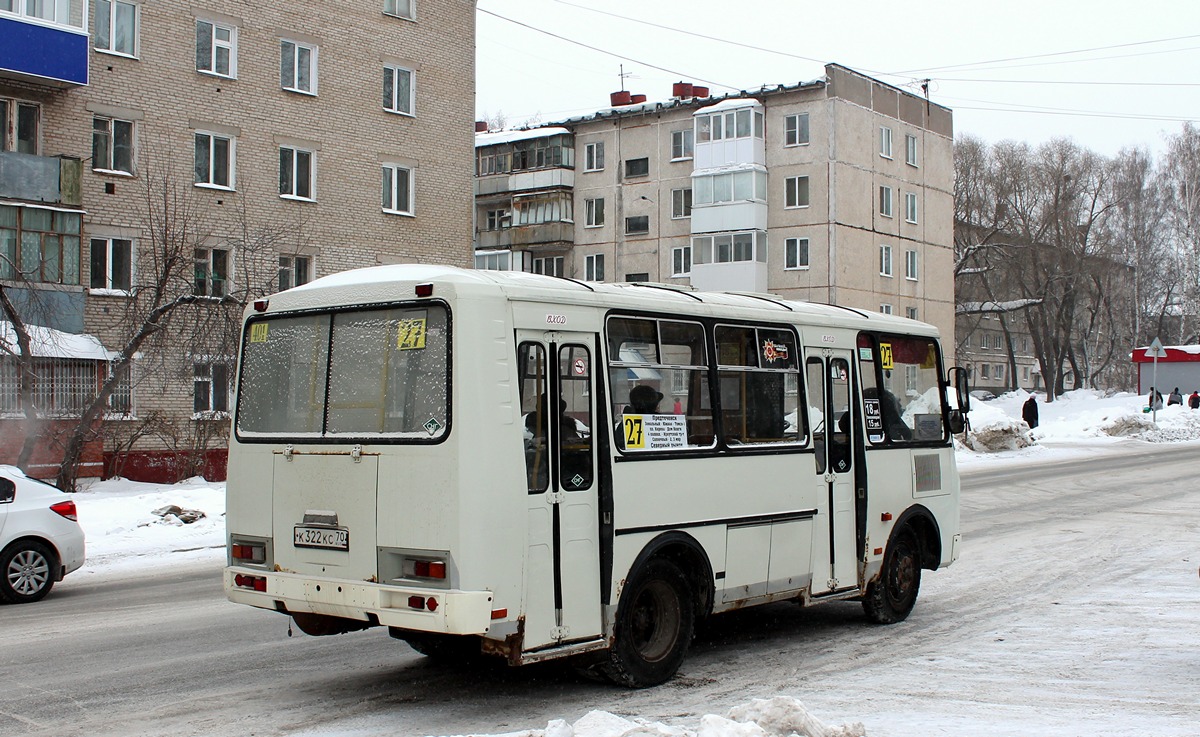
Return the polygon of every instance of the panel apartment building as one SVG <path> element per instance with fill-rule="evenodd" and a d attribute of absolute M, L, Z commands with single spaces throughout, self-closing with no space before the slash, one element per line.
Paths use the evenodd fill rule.
<path fill-rule="evenodd" d="M 469 263 L 473 88 L 475 10 L 474 0 L 364 0 L 335 4 L 244 3 L 231 0 L 0 0 L 0 283 L 32 330 L 36 405 L 47 421 L 31 473 L 54 475 L 55 444 L 108 373 L 109 359 L 126 344 L 140 306 L 162 275 L 168 295 L 251 299 L 343 269 L 393 262 Z M 222 473 L 235 344 L 215 316 L 204 326 L 205 303 L 178 309 L 155 340 L 148 342 L 109 403 L 102 433 L 90 446 L 83 475 L 94 475 L 121 450 L 128 476 Z M 4 315 L 0 363 L 0 462 L 12 463 L 25 437 L 11 325 Z M 173 249 L 185 262 L 175 271 L 162 271 L 162 259 Z"/>
<path fill-rule="evenodd" d="M 516 269 L 598 281 L 645 281 L 685 284 L 701 289 L 757 292 L 913 317 L 937 325 L 951 345 L 954 336 L 952 115 L 951 110 L 833 63 L 817 81 L 710 98 L 707 89 L 680 82 L 667 102 L 647 102 L 645 96 L 614 92 L 609 109 L 529 131 L 478 133 L 476 140 L 476 267 Z"/>

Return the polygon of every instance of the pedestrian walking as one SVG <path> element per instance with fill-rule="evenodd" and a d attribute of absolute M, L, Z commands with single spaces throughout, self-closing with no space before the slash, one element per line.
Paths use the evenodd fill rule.
<path fill-rule="evenodd" d="M 1200 390 L 1194 390 L 1192 394 L 1188 397 L 1188 404 L 1191 409 L 1196 409 L 1200 408 Z"/>
<path fill-rule="evenodd" d="M 1168 406 L 1175 405 L 1182 405 L 1183 400 L 1178 387 L 1175 387 L 1168 397 Z"/>
<path fill-rule="evenodd" d="M 1031 395 L 1023 405 L 1022 410 L 1022 417 L 1031 430 L 1039 426 L 1039 412 L 1036 400 L 1036 395 Z"/>

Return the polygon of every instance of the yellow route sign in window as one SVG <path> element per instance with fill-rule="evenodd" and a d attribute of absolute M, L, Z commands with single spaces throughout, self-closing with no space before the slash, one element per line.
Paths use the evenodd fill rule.
<path fill-rule="evenodd" d="M 426 318 L 417 318 L 397 321 L 399 330 L 397 345 L 398 350 L 405 350 L 424 349 L 426 345 Z"/>
<path fill-rule="evenodd" d="M 269 324 L 264 322 L 253 323 L 250 327 L 250 335 L 249 339 L 250 343 L 264 343 L 268 341 L 268 336 Z"/>
<path fill-rule="evenodd" d="M 645 446 L 645 436 L 643 422 L 643 417 L 640 415 L 625 415 L 623 418 L 623 424 L 625 448 L 630 449 L 643 449 Z"/>
<path fill-rule="evenodd" d="M 891 370 L 894 368 L 892 347 L 891 343 L 880 343 L 880 348 L 881 368 L 884 370 Z"/>

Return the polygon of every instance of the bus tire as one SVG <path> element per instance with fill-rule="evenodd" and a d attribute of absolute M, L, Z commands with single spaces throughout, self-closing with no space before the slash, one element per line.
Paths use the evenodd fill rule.
<path fill-rule="evenodd" d="M 869 620 L 878 624 L 890 624 L 902 621 L 911 613 L 916 601 L 921 581 L 921 556 L 919 543 L 912 529 L 907 526 L 894 536 L 887 549 L 879 578 L 868 584 L 865 596 L 862 601 L 864 610 Z"/>
<path fill-rule="evenodd" d="M 637 570 L 625 586 L 616 616 L 613 644 L 603 665 L 604 674 L 615 683 L 632 688 L 642 688 L 658 685 L 670 679 L 680 667 L 694 633 L 695 622 L 694 597 L 690 591 L 686 577 L 674 563 L 662 558 L 654 558 Z"/>

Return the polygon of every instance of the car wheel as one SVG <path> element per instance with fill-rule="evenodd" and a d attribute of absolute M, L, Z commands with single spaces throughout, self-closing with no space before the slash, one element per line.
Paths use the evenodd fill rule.
<path fill-rule="evenodd" d="M 45 544 L 35 541 L 21 541 L 6 549 L 0 557 L 0 599 L 12 603 L 27 603 L 40 600 L 48 594 L 54 583 L 54 555 Z"/>

